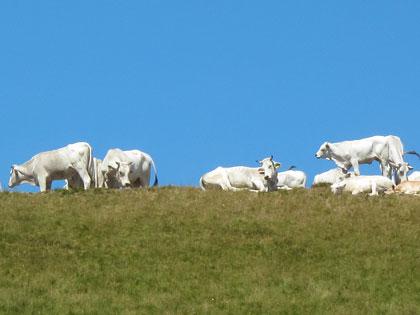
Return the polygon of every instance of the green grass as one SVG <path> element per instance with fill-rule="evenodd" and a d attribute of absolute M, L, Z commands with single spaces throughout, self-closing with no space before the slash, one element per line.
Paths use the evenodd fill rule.
<path fill-rule="evenodd" d="M 191 188 L 168 187 L 148 190 L 68 192 L 62 191 L 44 194 L 0 193 L 0 314 L 202 314 L 420 314 L 420 198 L 412 196 L 393 196 L 375 197 L 343 195 L 334 197 L 325 187 L 305 190 L 257 194 L 244 192 L 235 193 L 215 191 L 204 192 Z"/>

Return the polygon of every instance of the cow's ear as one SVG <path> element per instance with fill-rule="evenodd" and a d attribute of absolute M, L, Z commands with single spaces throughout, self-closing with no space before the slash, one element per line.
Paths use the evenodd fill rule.
<path fill-rule="evenodd" d="M 330 149 L 330 145 L 327 141 L 325 144 L 326 149 L 330 150 L 328 149 Z"/>
<path fill-rule="evenodd" d="M 19 173 L 24 174 L 23 172 L 18 165 L 14 165 L 13 164 L 12 169 L 15 173 Z"/>
<path fill-rule="evenodd" d="M 276 168 L 277 169 L 281 167 L 281 163 L 277 162 L 274 164 L 275 169 Z"/>
<path fill-rule="evenodd" d="M 408 165 L 408 169 L 411 170 L 414 168 L 410 165 Z"/>
<path fill-rule="evenodd" d="M 128 166 L 130 166 L 134 163 L 132 162 L 130 162 L 129 161 Z"/>
<path fill-rule="evenodd" d="M 111 165 L 108 165 L 108 169 L 109 171 L 113 171 L 118 170 L 116 168 Z"/>

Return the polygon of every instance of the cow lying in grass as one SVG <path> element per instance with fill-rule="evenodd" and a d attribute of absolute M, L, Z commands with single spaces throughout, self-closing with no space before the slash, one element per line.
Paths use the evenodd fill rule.
<path fill-rule="evenodd" d="M 255 168 L 240 166 L 224 168 L 226 167 L 219 167 L 203 175 L 200 179 L 200 185 L 203 190 L 206 190 L 210 188 L 216 188 L 224 190 L 237 191 L 246 190 L 258 192 L 268 192 L 277 190 L 277 169 L 280 167 L 280 163 L 274 162 L 272 156 L 259 161 L 261 167 Z"/>
<path fill-rule="evenodd" d="M 278 180 L 277 185 L 278 189 L 285 190 L 290 190 L 294 188 L 305 188 L 306 184 L 307 177 L 305 173 L 302 171 L 298 170 L 294 170 L 295 166 L 291 166 L 287 171 L 282 172 L 278 172 L 277 178 Z"/>
<path fill-rule="evenodd" d="M 411 181 L 420 181 L 420 171 L 416 171 L 414 172 L 408 176 L 408 180 Z"/>
<path fill-rule="evenodd" d="M 322 173 L 318 174 L 314 177 L 313 186 L 315 185 L 326 184 L 330 185 L 340 181 L 348 177 L 354 176 L 354 173 L 351 172 L 343 173 L 343 170 L 340 168 L 334 168 Z"/>
<path fill-rule="evenodd" d="M 378 195 L 378 193 L 382 193 L 392 188 L 393 184 L 392 180 L 386 177 L 382 176 L 353 176 L 355 177 L 350 177 L 338 182 L 331 185 L 331 191 L 335 194 L 343 192 L 350 192 L 354 195 L 361 193 L 369 193 L 370 196 Z"/>
<path fill-rule="evenodd" d="M 389 194 L 393 193 L 404 194 L 411 194 L 415 195 L 420 194 L 420 181 L 405 181 L 396 186 L 393 190 L 389 190 L 385 193 Z"/>

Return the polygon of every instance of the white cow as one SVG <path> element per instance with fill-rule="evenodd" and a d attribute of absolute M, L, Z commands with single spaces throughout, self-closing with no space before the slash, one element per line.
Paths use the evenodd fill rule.
<path fill-rule="evenodd" d="M 3 187 L 1 181 L 0 182 L 0 192 L 3 192 Z"/>
<path fill-rule="evenodd" d="M 282 172 L 278 172 L 277 176 L 278 182 L 277 180 L 277 185 L 278 189 L 282 189 L 289 190 L 295 188 L 305 188 L 306 184 L 307 177 L 305 173 L 302 171 L 297 170 L 293 170 L 294 167 L 290 167 L 289 170 Z"/>
<path fill-rule="evenodd" d="M 420 171 L 416 171 L 414 172 L 408 176 L 408 180 L 411 181 L 420 181 Z"/>
<path fill-rule="evenodd" d="M 41 192 L 51 189 L 52 180 L 57 180 L 70 179 L 76 174 L 82 178 L 84 189 L 89 189 L 94 173 L 93 167 L 92 148 L 88 143 L 82 142 L 73 144 L 70 144 L 62 148 L 37 154 L 30 160 L 20 165 L 13 165 L 10 174 L 9 185 L 10 189 L 22 183 L 27 183 L 33 185 L 39 186 Z"/>
<path fill-rule="evenodd" d="M 103 161 L 94 157 L 93 159 L 94 171 L 94 175 L 91 182 L 91 188 L 99 188 L 104 187 L 104 181 L 102 173 L 100 170 L 102 162 Z M 63 189 L 79 189 L 84 187 L 83 181 L 79 175 L 78 174 L 74 174 L 73 176 L 66 180 Z"/>
<path fill-rule="evenodd" d="M 402 143 L 399 137 L 391 136 L 376 136 L 357 140 L 334 143 L 327 142 L 323 143 L 315 155 L 318 159 L 322 158 L 334 161 L 337 166 L 347 172 L 352 166 L 356 176 L 360 175 L 359 164 L 370 164 L 374 161 L 378 161 L 380 164 L 382 175 L 391 178 L 393 170 L 396 178 L 396 182 L 407 179 L 407 174 L 411 167 L 408 163 L 404 162 L 403 157 L 404 153 Z"/>
<path fill-rule="evenodd" d="M 354 172 L 348 172 L 345 174 L 341 168 L 334 168 L 320 174 L 317 174 L 314 178 L 313 185 L 326 184 L 330 184 L 330 185 L 349 177 L 354 176 Z"/>
<path fill-rule="evenodd" d="M 238 191 L 243 190 L 248 190 L 258 192 L 265 192 L 277 190 L 277 168 L 279 168 L 281 164 L 273 161 L 272 156 L 259 161 L 261 167 L 255 168 L 240 166 L 224 168 L 225 167 L 219 167 L 203 175 L 200 179 L 200 187 L 204 190 L 211 188 L 218 188 L 224 190 Z"/>
<path fill-rule="evenodd" d="M 103 160 L 100 168 L 103 178 L 103 185 L 108 188 L 141 187 L 149 187 L 151 168 L 153 167 L 155 178 L 153 186 L 157 186 L 158 184 L 157 171 L 153 160 L 149 154 L 136 150 L 125 151 L 118 149 L 110 149 Z"/>
<path fill-rule="evenodd" d="M 370 194 L 371 196 L 378 195 L 378 192 L 384 192 L 394 186 L 392 180 L 384 176 L 354 176 L 335 183 L 331 185 L 331 191 L 335 194 L 343 192 L 343 191 L 350 192 L 354 195 L 365 192 Z"/>

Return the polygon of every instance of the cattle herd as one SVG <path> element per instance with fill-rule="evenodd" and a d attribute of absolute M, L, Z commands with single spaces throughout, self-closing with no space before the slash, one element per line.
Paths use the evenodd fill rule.
<path fill-rule="evenodd" d="M 157 171 L 152 157 L 148 154 L 138 150 L 125 151 L 118 149 L 110 149 L 102 161 L 92 156 L 92 148 L 88 143 L 78 142 L 55 150 L 39 153 L 23 164 L 11 166 L 9 185 L 10 189 L 23 183 L 39 186 L 41 192 L 51 190 L 52 180 L 66 180 L 65 189 L 113 188 L 117 189 L 126 188 L 149 187 L 152 168 L 154 173 L 154 186 L 158 185 Z M 387 136 L 376 136 L 357 140 L 332 143 L 324 142 L 314 156 L 318 159 L 325 159 L 333 161 L 337 167 L 315 176 L 313 185 L 324 184 L 330 185 L 332 193 L 346 191 L 356 194 L 364 192 L 373 195 L 395 193 L 420 194 L 420 172 L 414 172 L 408 175 L 412 168 L 404 159 L 405 154 L 413 154 L 420 158 L 419 154 L 414 151 L 404 151 L 400 137 L 391 135 Z M 219 167 L 203 175 L 199 181 L 200 187 L 204 190 L 212 188 L 235 191 L 246 190 L 258 192 L 268 192 L 284 189 L 305 188 L 307 177 L 304 172 L 291 168 L 283 172 L 278 172 L 281 164 L 275 161 L 272 156 L 258 161 L 260 167 Z M 368 176 L 360 174 L 359 164 L 370 164 L 376 160 L 380 167 L 380 175 Z"/>

